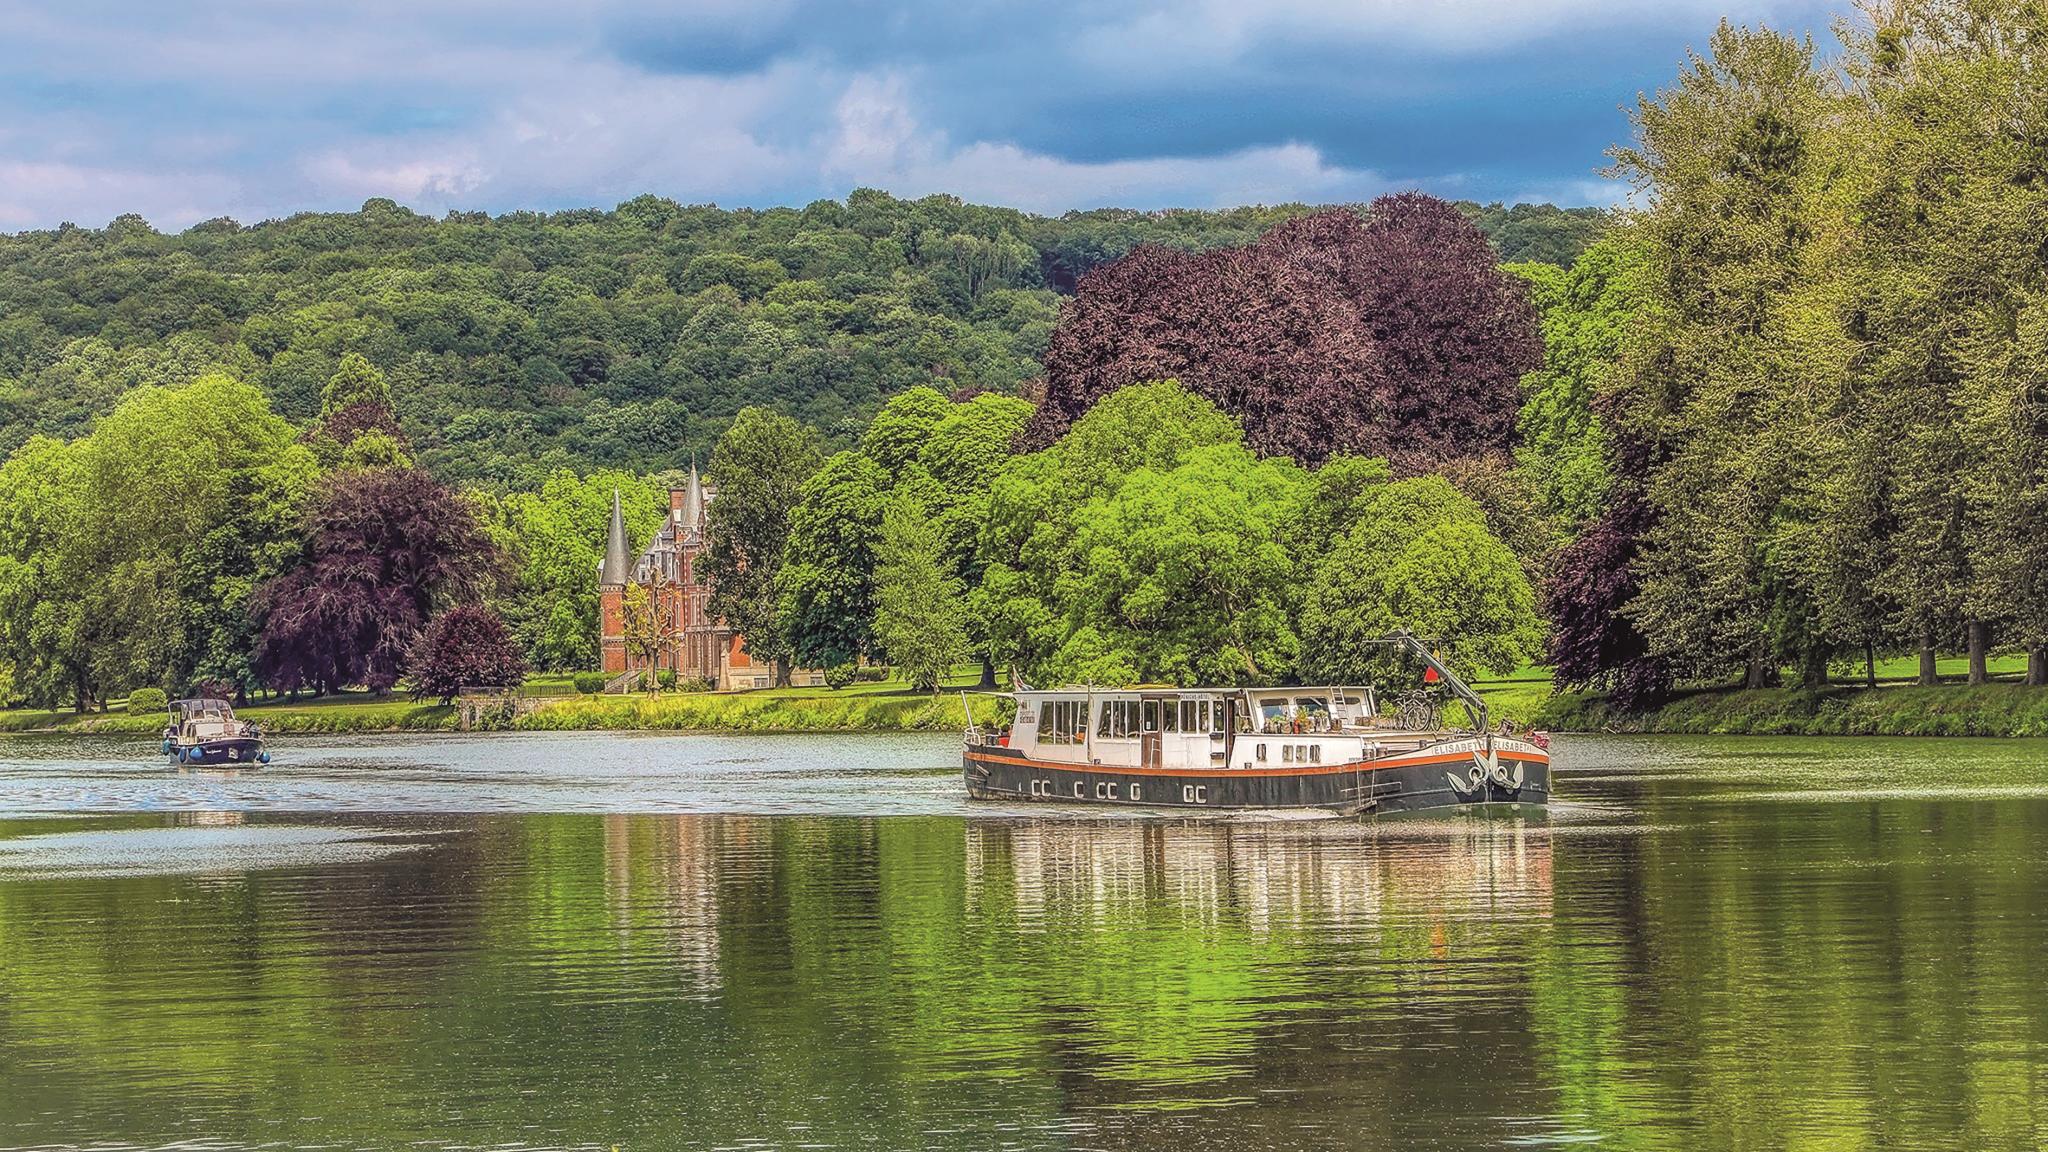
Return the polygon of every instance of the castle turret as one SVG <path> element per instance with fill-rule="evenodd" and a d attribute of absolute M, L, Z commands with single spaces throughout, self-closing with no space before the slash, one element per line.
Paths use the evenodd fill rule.
<path fill-rule="evenodd" d="M 614 489 L 612 507 L 605 554 L 600 570 L 599 581 L 601 588 L 615 587 L 622 589 L 628 580 L 630 560 L 619 491 Z"/>
<path fill-rule="evenodd" d="M 688 485 L 685 491 L 682 527 L 689 532 L 702 532 L 705 509 L 704 490 L 694 458 L 691 465 Z"/>
<path fill-rule="evenodd" d="M 619 492 L 615 488 L 605 553 L 597 571 L 600 596 L 600 654 L 602 671 L 619 674 L 627 669 L 624 639 L 623 595 L 630 571 L 630 562 Z"/>

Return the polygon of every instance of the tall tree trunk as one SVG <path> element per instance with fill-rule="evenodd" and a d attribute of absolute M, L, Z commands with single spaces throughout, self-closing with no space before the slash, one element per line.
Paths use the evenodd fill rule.
<path fill-rule="evenodd" d="M 996 677 L 996 670 L 992 658 L 985 653 L 981 659 L 981 675 L 979 687 L 986 690 L 992 690 L 998 687 Z"/>
<path fill-rule="evenodd" d="M 2036 645 L 2028 648 L 2027 671 L 2026 683 L 2031 686 L 2039 686 L 2048 685 L 2048 646 Z"/>
<path fill-rule="evenodd" d="M 1938 682 L 1937 657 L 1931 629 L 1923 632 L 1919 653 L 1918 683 L 1922 686 L 1935 686 Z"/>
<path fill-rule="evenodd" d="M 771 666 L 773 682 L 777 687 L 789 687 L 792 673 L 790 665 L 785 659 L 779 657 L 771 661 Z"/>
<path fill-rule="evenodd" d="M 1828 670 L 1831 651 L 1826 644 L 1815 643 L 1807 648 L 1801 659 L 1801 685 L 1804 690 L 1811 692 L 1823 691 L 1828 685 Z"/>
<path fill-rule="evenodd" d="M 1874 689 L 1877 685 L 1877 680 L 1875 669 L 1874 642 L 1866 638 L 1866 687 Z"/>
<path fill-rule="evenodd" d="M 1979 685 L 1986 683 L 1988 678 L 1987 665 L 1988 652 L 1992 644 L 1992 625 L 1989 621 L 1973 620 L 1968 624 L 1968 655 L 1969 661 L 1968 684 Z"/>
<path fill-rule="evenodd" d="M 1763 654 L 1758 653 L 1751 656 L 1747 665 L 1744 686 L 1749 689 L 1759 689 L 1767 686 L 1769 669 L 1767 660 Z"/>

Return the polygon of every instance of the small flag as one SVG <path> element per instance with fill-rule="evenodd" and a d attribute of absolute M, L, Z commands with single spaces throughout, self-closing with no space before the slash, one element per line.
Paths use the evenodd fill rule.
<path fill-rule="evenodd" d="M 1426 666 L 1423 678 L 1424 684 L 1434 684 L 1439 682 L 1440 678 L 1435 666 Z"/>

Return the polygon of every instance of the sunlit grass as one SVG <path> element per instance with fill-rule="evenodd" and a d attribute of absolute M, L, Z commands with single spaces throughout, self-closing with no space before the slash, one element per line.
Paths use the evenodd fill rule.
<path fill-rule="evenodd" d="M 1662 706 L 1642 713 L 1622 712 L 1598 696 L 1564 692 L 1552 698 L 1536 717 L 1539 724 L 1561 730 L 1766 735 L 2048 736 L 2048 691 L 2007 682 L 1977 686 L 1948 684 L 1932 687 L 1885 685 L 1874 689 L 1837 687 L 1818 694 L 1791 688 L 1686 692 Z"/>

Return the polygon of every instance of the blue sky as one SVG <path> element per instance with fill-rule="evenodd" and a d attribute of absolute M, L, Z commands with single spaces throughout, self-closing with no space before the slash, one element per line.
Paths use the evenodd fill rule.
<path fill-rule="evenodd" d="M 68 0 L 0 0 L 0 230 L 101 223 L 129 211 L 169 230 L 225 214 L 246 222 L 387 196 L 422 211 L 609 206 L 642 192 L 729 205 L 799 204 L 867 185 L 910 196 L 941 192 L 1043 212 L 1104 205 L 1209 207 L 1290 200 L 1348 202 L 1407 187 L 1483 200 L 1613 203 L 1624 191 L 1597 176 L 1606 148 L 1627 136 L 1623 106 L 1674 78 L 1687 48 L 1702 45 L 1720 16 L 1806 32 L 1831 45 L 1829 8 L 1802 0 L 1157 0 L 1150 3 L 812 0 L 408 0 Z"/>

